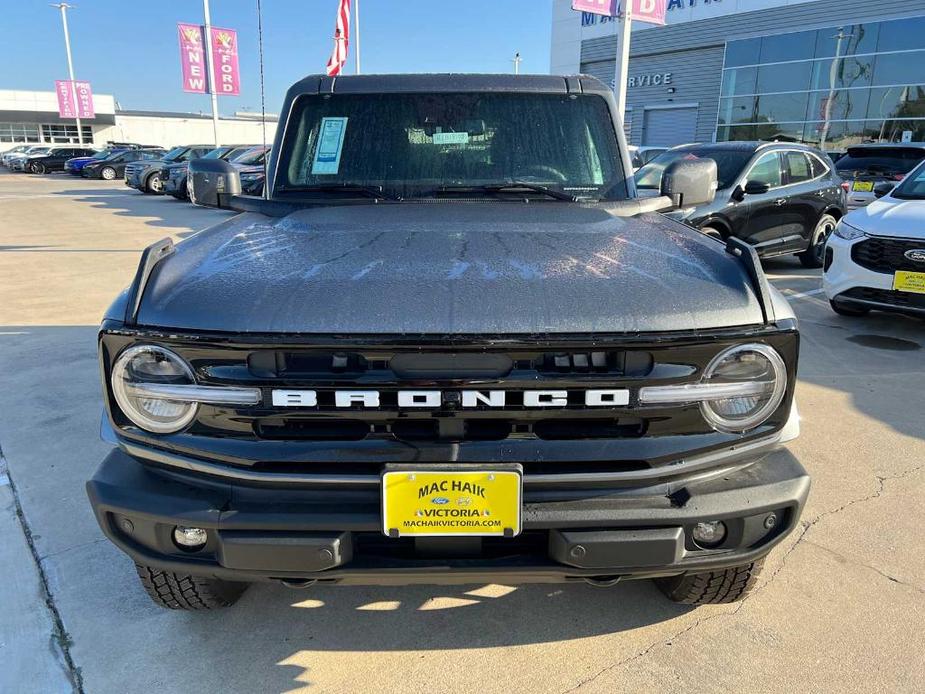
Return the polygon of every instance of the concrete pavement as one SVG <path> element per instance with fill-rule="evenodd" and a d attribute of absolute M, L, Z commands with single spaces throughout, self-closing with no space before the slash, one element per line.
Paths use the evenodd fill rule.
<path fill-rule="evenodd" d="M 110 299 L 131 280 L 141 247 L 168 234 L 177 239 L 227 216 L 166 199 L 145 197 L 115 182 L 0 174 L 0 443 L 34 547 L 27 546 L 19 521 L 0 484 L 0 522 L 5 532 L 0 564 L 9 580 L 0 610 L 16 616 L 0 620 L 0 655 L 22 667 L 0 668 L 0 691 L 172 692 L 519 691 L 916 691 L 925 677 L 925 545 L 919 494 L 925 492 L 925 322 L 877 313 L 860 320 L 836 316 L 818 293 L 818 271 L 805 271 L 791 258 L 767 264 L 773 282 L 793 297 L 803 334 L 798 395 L 804 434 L 791 448 L 815 477 L 802 528 L 769 557 L 759 591 L 740 604 L 692 609 L 667 603 L 649 582 L 630 582 L 605 590 L 582 585 L 359 588 L 332 586 L 304 591 L 256 585 L 230 610 L 208 614 L 175 613 L 156 608 L 139 589 L 130 561 L 101 538 L 82 487 L 107 449 L 97 438 L 100 410 L 94 327 Z"/>

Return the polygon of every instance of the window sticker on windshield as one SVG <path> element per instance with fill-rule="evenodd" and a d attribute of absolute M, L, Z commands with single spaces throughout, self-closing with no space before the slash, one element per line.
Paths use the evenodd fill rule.
<path fill-rule="evenodd" d="M 469 140 L 469 136 L 468 132 L 435 132 L 433 135 L 433 144 L 438 145 L 468 144 Z"/>
<path fill-rule="evenodd" d="M 324 117 L 321 122 L 319 138 L 311 170 L 311 175 L 332 175 L 338 173 L 348 117 Z"/>

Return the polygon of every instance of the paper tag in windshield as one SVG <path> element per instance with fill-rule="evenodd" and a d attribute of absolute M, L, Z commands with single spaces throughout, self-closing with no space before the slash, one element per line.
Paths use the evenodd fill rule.
<path fill-rule="evenodd" d="M 338 173 L 348 117 L 324 117 L 321 123 L 318 143 L 313 161 L 311 175 L 332 175 Z"/>
<path fill-rule="evenodd" d="M 438 145 L 468 144 L 469 140 L 469 134 L 466 132 L 435 132 L 433 135 L 433 144 Z"/>

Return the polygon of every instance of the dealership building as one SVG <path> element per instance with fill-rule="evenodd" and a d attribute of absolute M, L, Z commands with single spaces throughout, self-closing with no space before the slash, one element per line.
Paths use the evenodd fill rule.
<path fill-rule="evenodd" d="M 211 114 L 128 110 L 119 109 L 113 95 L 93 94 L 94 118 L 81 118 L 84 144 L 101 147 L 110 141 L 135 143 L 168 147 L 183 144 L 208 144 L 214 142 L 214 132 Z M 18 144 L 78 144 L 77 124 L 73 118 L 61 118 L 58 113 L 57 94 L 53 91 L 34 91 L 0 90 L 0 152 Z M 225 144 L 246 144 L 263 142 L 264 129 L 260 114 L 245 112 L 229 117 L 220 117 L 218 124 L 219 141 Z M 272 142 L 276 127 L 276 117 L 267 114 L 266 141 Z"/>
<path fill-rule="evenodd" d="M 834 151 L 865 141 L 925 141 L 925 0 L 668 0 L 665 27 L 634 22 L 630 50 L 625 127 L 632 144 L 665 146 L 691 142 L 761 139 L 806 142 Z M 554 0 L 550 67 L 553 74 L 587 73 L 613 85 L 619 20 L 571 10 L 571 0 Z"/>

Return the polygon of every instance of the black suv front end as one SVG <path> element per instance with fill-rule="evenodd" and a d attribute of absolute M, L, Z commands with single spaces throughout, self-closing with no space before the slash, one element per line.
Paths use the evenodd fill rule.
<path fill-rule="evenodd" d="M 795 426 L 792 401 L 799 338 L 792 326 L 639 337 L 572 336 L 520 339 L 487 336 L 451 340 L 329 337 L 309 340 L 170 334 L 107 323 L 100 332 L 100 356 L 107 396 L 106 438 L 118 444 L 87 486 L 104 533 L 139 565 L 236 581 L 391 583 L 497 581 L 514 582 L 587 580 L 601 582 L 714 570 L 759 560 L 795 527 L 809 488 L 809 477 L 791 453 L 780 447 Z M 452 469 L 490 467 L 500 462 L 523 472 L 522 532 L 515 537 L 390 538 L 381 515 L 381 476 L 386 469 L 413 470 L 436 465 Z M 718 431 L 696 400 L 646 403 L 652 388 L 698 385 L 718 355 L 743 345 L 761 345 L 779 354 L 786 367 L 785 393 L 771 416 L 746 434 Z M 187 428 L 174 434 L 149 434 L 127 418 L 114 397 L 111 373 L 118 356 L 141 344 L 165 348 L 189 365 L 197 384 L 213 390 L 202 399 L 232 400 L 254 392 L 250 405 L 200 401 Z M 461 409 L 459 393 L 505 391 L 509 407 Z M 627 405 L 587 408 L 581 395 L 597 388 L 628 390 Z M 437 407 L 398 407 L 398 392 L 407 389 L 441 392 Z M 380 406 L 334 407 L 336 391 L 378 392 Z M 565 404 L 525 408 L 524 392 L 565 393 Z M 194 548 L 177 544 L 175 529 L 202 528 L 204 544 Z M 315 394 L 315 406 L 290 406 L 279 399 L 309 389 Z M 700 523 L 722 528 L 709 543 L 694 533 Z"/>

